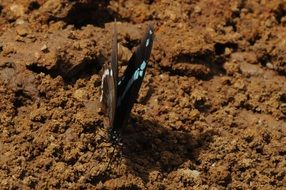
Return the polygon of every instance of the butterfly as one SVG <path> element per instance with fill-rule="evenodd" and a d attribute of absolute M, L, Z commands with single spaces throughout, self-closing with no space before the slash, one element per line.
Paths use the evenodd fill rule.
<path fill-rule="evenodd" d="M 103 66 L 104 71 L 102 76 L 101 87 L 101 96 L 100 100 L 102 104 L 103 109 L 108 116 L 109 120 L 110 134 L 110 138 L 114 140 L 118 138 L 119 131 L 126 126 L 133 106 L 136 100 L 144 77 L 151 52 L 154 38 L 154 30 L 152 26 L 149 26 L 145 35 L 139 46 L 133 54 L 128 62 L 128 65 L 122 77 L 119 78 L 118 73 L 118 65 L 117 32 L 116 26 L 115 24 L 112 45 L 111 62 Z"/>

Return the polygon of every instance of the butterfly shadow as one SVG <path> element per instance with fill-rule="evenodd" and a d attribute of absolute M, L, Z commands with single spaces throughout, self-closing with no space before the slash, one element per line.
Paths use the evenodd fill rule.
<path fill-rule="evenodd" d="M 202 132 L 200 135 L 194 135 L 190 132 L 175 131 L 159 125 L 157 122 L 143 119 L 137 117 L 135 122 L 132 127 L 128 127 L 122 135 L 123 146 L 122 155 L 126 160 L 126 164 L 129 171 L 147 183 L 149 180 L 149 176 L 152 171 L 158 171 L 164 173 L 168 173 L 176 170 L 179 168 L 187 167 L 195 170 L 195 166 L 200 164 L 199 157 L 200 151 L 206 149 L 211 141 L 214 134 L 213 131 Z"/>

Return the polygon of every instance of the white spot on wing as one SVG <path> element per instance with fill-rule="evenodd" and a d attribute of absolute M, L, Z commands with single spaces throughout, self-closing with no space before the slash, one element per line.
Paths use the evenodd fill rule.
<path fill-rule="evenodd" d="M 153 30 L 149 30 L 149 33 L 151 36 L 153 32 L 151 31 Z"/>
<path fill-rule="evenodd" d="M 145 46 L 148 47 L 150 40 L 148 39 L 147 38 Z"/>
<path fill-rule="evenodd" d="M 103 74 L 101 82 L 101 91 L 100 102 L 102 102 L 103 98 L 103 90 L 104 80 L 107 75 L 109 75 L 109 69 L 106 69 Z"/>

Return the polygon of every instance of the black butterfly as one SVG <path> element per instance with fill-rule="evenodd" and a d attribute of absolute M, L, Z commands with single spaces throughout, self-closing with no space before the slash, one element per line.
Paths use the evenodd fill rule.
<path fill-rule="evenodd" d="M 148 60 L 150 56 L 154 37 L 154 32 L 153 27 L 149 26 L 145 35 L 140 45 L 133 54 L 128 63 L 128 65 L 122 77 L 119 80 L 118 73 L 118 68 L 117 45 L 117 36 L 116 25 L 114 28 L 114 34 L 112 46 L 111 62 L 104 66 L 104 72 L 102 77 L 101 92 L 101 101 L 104 109 L 108 115 L 109 119 L 110 131 L 110 137 L 114 140 L 118 138 L 117 135 L 120 129 L 127 125 L 127 122 L 132 108 L 137 98 L 145 73 L 147 66 Z"/>

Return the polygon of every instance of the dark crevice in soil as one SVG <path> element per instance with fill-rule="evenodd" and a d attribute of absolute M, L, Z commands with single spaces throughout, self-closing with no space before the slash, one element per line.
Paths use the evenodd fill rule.
<path fill-rule="evenodd" d="M 0 15 L 2 13 L 3 7 L 4 6 L 0 5 Z"/>
<path fill-rule="evenodd" d="M 126 47 L 131 50 L 135 47 L 137 47 L 140 43 L 141 42 L 140 39 L 133 40 L 129 38 L 131 37 L 127 35 L 127 37 L 126 35 L 124 41 L 126 41 L 126 43 L 122 43 L 123 46 Z"/>
<path fill-rule="evenodd" d="M 40 8 L 40 4 L 36 1 L 33 1 L 29 4 L 28 9 L 31 11 L 36 10 Z"/>
<path fill-rule="evenodd" d="M 63 148 L 64 147 L 56 147 L 55 149 L 54 147 L 52 154 L 54 157 L 55 158 L 61 160 L 63 156 L 64 151 Z"/>
<path fill-rule="evenodd" d="M 101 173 L 101 174 L 94 176 L 90 176 L 86 181 L 86 182 L 91 184 L 94 185 L 98 184 L 99 182 L 103 182 L 103 183 L 108 180 L 112 178 L 108 175 L 111 175 L 106 173 Z"/>
<path fill-rule="evenodd" d="M 285 2 L 284 4 L 280 4 L 277 9 L 277 10 L 274 11 L 274 16 L 276 20 L 279 24 L 281 24 L 281 20 L 285 15 L 286 17 L 286 7 Z"/>
<path fill-rule="evenodd" d="M 25 90 L 17 90 L 15 93 L 15 97 L 14 104 L 13 102 L 14 107 L 18 108 L 23 106 L 27 104 L 27 102 L 32 100 L 32 98 L 23 91 Z"/>
<path fill-rule="evenodd" d="M 215 51 L 215 52 L 217 55 L 221 55 L 225 53 L 225 49 L 228 48 L 233 49 L 233 51 L 236 51 L 238 47 L 237 43 L 234 43 L 229 42 L 225 43 L 217 43 L 214 45 Z"/>
<path fill-rule="evenodd" d="M 65 161 L 66 164 L 72 166 L 77 163 L 77 161 L 80 159 L 77 157 L 75 158 L 70 158 L 70 159 Z"/>
<path fill-rule="evenodd" d="M 279 99 L 282 103 L 286 103 L 286 93 L 285 93 L 281 95 Z"/>
<path fill-rule="evenodd" d="M 229 18 L 226 22 L 225 26 L 228 27 L 226 26 L 231 26 L 233 28 L 233 32 L 237 32 L 237 30 L 236 21 L 232 18 L 230 20 Z M 232 17 L 238 17 L 235 13 L 232 14 L 236 15 Z"/>
<path fill-rule="evenodd" d="M 201 112 L 208 113 L 211 108 L 211 106 L 206 104 L 206 101 L 204 100 L 199 100 L 201 101 L 197 101 L 194 103 L 194 107 Z"/>
<path fill-rule="evenodd" d="M 55 72 L 52 71 L 47 69 L 46 67 L 40 66 L 36 64 L 30 64 L 32 65 L 27 65 L 26 68 L 31 71 L 39 74 L 40 73 L 48 74 L 53 78 L 55 78 L 57 76 Z"/>
<path fill-rule="evenodd" d="M 155 0 L 144 0 L 145 3 L 150 5 L 154 3 Z"/>
<path fill-rule="evenodd" d="M 114 21 L 115 18 L 119 20 L 120 20 L 120 16 L 108 8 L 109 2 L 109 0 L 107 1 L 102 0 L 98 1 L 89 1 L 89 3 L 76 3 L 73 7 L 69 12 L 67 16 L 64 20 L 67 24 L 71 24 L 75 26 L 76 28 L 80 28 L 89 24 L 92 24 L 100 27 L 104 27 L 104 24 L 110 22 Z"/>
<path fill-rule="evenodd" d="M 261 35 L 260 37 L 259 33 L 256 33 L 256 35 L 248 40 L 248 41 L 251 46 L 255 45 L 256 42 L 261 39 Z"/>
<path fill-rule="evenodd" d="M 258 107 L 255 107 L 247 102 L 245 103 L 244 103 L 241 105 L 240 106 L 241 109 L 246 109 L 244 110 L 251 111 L 253 113 L 260 113 L 262 112 L 256 109 Z"/>
<path fill-rule="evenodd" d="M 268 62 L 272 62 L 272 56 L 268 54 L 264 54 L 263 56 L 258 59 L 258 63 L 259 61 L 264 68 Z"/>

